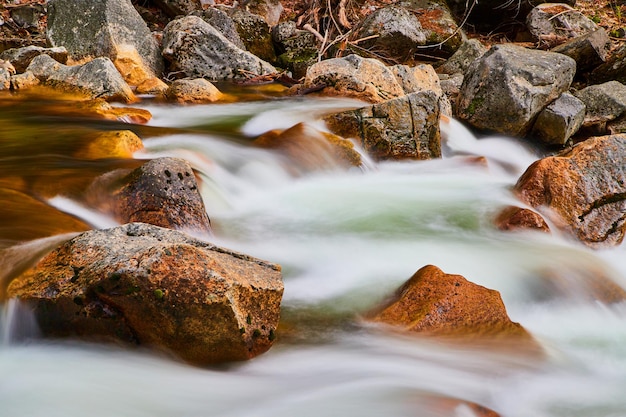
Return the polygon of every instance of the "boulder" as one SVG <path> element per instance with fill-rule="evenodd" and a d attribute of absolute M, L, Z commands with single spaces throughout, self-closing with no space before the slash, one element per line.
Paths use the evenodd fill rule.
<path fill-rule="evenodd" d="M 202 0 L 154 0 L 154 3 L 170 17 L 174 17 L 182 15 L 187 15 L 195 11 L 200 11 L 203 9 L 202 4 L 206 2 Z"/>
<path fill-rule="evenodd" d="M 18 297 L 33 309 L 42 333 L 49 337 L 76 337 L 150 347 L 170 353 L 193 364 L 204 365 L 220 362 L 249 359 L 264 352 L 272 346 L 278 324 L 283 285 L 279 266 L 199 240 L 179 232 L 141 223 L 133 223 L 106 230 L 95 230 L 84 233 L 67 242 L 43 258 L 35 267 L 13 281 L 8 290 L 9 296 Z"/>
<path fill-rule="evenodd" d="M 464 32 L 458 25 L 450 10 L 445 0 L 402 0 L 397 4 L 404 7 L 417 17 L 421 25 L 423 31 L 426 37 L 426 42 L 418 52 L 418 61 L 424 58 L 424 52 L 426 56 L 448 57 L 455 53 L 466 39 Z"/>
<path fill-rule="evenodd" d="M 541 46 L 550 48 L 563 43 L 571 39 L 585 35 L 598 29 L 598 25 L 582 13 L 565 3 L 547 3 L 538 5 L 531 10 L 526 19 L 527 28 L 534 39 Z"/>
<path fill-rule="evenodd" d="M 34 4 L 11 4 L 12 7 L 8 10 L 13 23 L 23 29 L 39 28 L 40 22 L 45 17 L 45 6 L 42 4 L 32 3 Z"/>
<path fill-rule="evenodd" d="M 597 84 L 604 83 L 610 81 L 618 81 L 622 83 L 626 83 L 626 44 L 623 44 L 612 53 L 605 63 L 601 64 L 592 71 L 589 77 L 590 83 Z"/>
<path fill-rule="evenodd" d="M 308 68 L 318 62 L 318 42 L 315 36 L 309 31 L 297 29 L 296 23 L 292 21 L 286 21 L 278 24 L 272 28 L 272 39 L 275 45 L 278 55 L 278 65 L 291 71 L 294 78 L 299 79 L 305 76 Z"/>
<path fill-rule="evenodd" d="M 237 30 L 237 27 L 233 19 L 224 11 L 216 8 L 211 8 L 198 12 L 194 12 L 193 15 L 200 17 L 206 22 L 222 33 L 227 39 L 241 49 L 246 51 L 246 47 L 241 39 Z"/>
<path fill-rule="evenodd" d="M 247 51 L 265 61 L 270 62 L 276 62 L 276 55 L 273 44 L 271 30 L 269 25 L 262 17 L 238 8 L 235 8 L 228 15 L 234 22 L 237 32 Z"/>
<path fill-rule="evenodd" d="M 163 54 L 170 62 L 172 71 L 180 71 L 190 78 L 205 78 L 212 81 L 235 79 L 245 79 L 251 76 L 265 75 L 277 72 L 273 66 L 250 53 L 242 50 L 227 39 L 216 29 L 197 16 L 187 16 L 170 22 L 164 29 L 163 42 Z"/>
<path fill-rule="evenodd" d="M 97 58 L 82 65 L 70 66 L 63 65 L 46 54 L 37 56 L 33 59 L 27 69 L 45 85 L 61 91 L 80 94 L 90 98 L 103 98 L 109 100 L 120 100 L 124 102 L 131 102 L 136 100 L 134 94 L 115 67 L 109 58 Z"/>
<path fill-rule="evenodd" d="M 487 48 L 477 39 L 470 39 L 463 43 L 454 54 L 443 63 L 436 68 L 437 73 L 442 74 L 448 74 L 452 75 L 457 74 L 464 74 L 469 68 L 472 63 L 481 57 L 487 52 Z"/>
<path fill-rule="evenodd" d="M 71 58 L 77 62 L 98 57 L 109 57 L 129 84 L 138 85 L 148 79 L 161 76 L 163 71 L 163 60 L 156 41 L 144 21 L 132 5 L 130 0 L 104 0 L 100 1 L 82 0 L 50 0 L 48 4 L 48 20 L 46 36 L 52 46 L 62 46 L 66 48 Z"/>
<path fill-rule="evenodd" d="M 616 81 L 610 81 L 602 84 L 589 86 L 574 93 L 574 95 L 584 103 L 586 107 L 586 111 L 583 126 L 596 134 L 604 135 L 607 131 L 606 123 L 619 118 L 626 112 L 626 85 Z"/>
<path fill-rule="evenodd" d="M 539 114 L 533 126 L 530 136 L 538 139 L 547 144 L 564 146 L 570 139 L 581 127 L 585 118 L 586 106 L 581 100 L 568 93 L 563 93 L 561 96 L 542 110 Z"/>
<path fill-rule="evenodd" d="M 358 140 L 367 153 L 376 160 L 397 159 L 414 159 L 423 160 L 441 157 L 441 140 L 439 126 L 440 108 L 440 97 L 432 91 L 421 91 L 362 108 L 333 114 L 326 117 L 325 121 L 330 130 L 341 136 Z"/>
<path fill-rule="evenodd" d="M 122 170 L 110 173 L 96 180 L 88 192 L 88 200 L 90 204 L 113 215 L 120 223 L 139 222 L 147 223 L 167 228 L 184 230 L 192 233 L 210 235 L 210 222 L 200 193 L 193 169 L 187 162 L 181 159 L 165 157 L 152 160 L 129 172 Z"/>
<path fill-rule="evenodd" d="M 432 91 L 439 97 L 441 114 L 448 116 L 452 116 L 451 104 L 441 87 L 439 78 L 432 66 L 428 64 L 421 64 L 412 67 L 405 65 L 395 65 L 390 68 L 392 72 L 401 86 L 405 94 L 422 91 Z"/>
<path fill-rule="evenodd" d="M 45 48 L 32 45 L 21 48 L 11 48 L 0 53 L 0 59 L 8 61 L 12 64 L 17 73 L 21 73 L 25 72 L 32 59 L 39 55 L 45 54 L 50 56 L 58 62 L 65 64 L 68 58 L 68 51 L 63 47 Z"/>
<path fill-rule="evenodd" d="M 576 71 L 576 64 L 574 60 L 561 54 L 527 49 L 516 45 L 502 44 L 493 47 L 478 60 L 473 63 L 465 76 L 457 102 L 457 116 L 477 128 L 518 137 L 525 135 L 532 126 L 535 118 L 543 108 L 569 88 Z"/>
<path fill-rule="evenodd" d="M 182 103 L 206 103 L 218 101 L 223 98 L 223 94 L 211 83 L 203 78 L 197 79 L 182 79 L 176 80 L 172 83 L 167 91 L 166 95 L 168 99 Z"/>
<path fill-rule="evenodd" d="M 427 265 L 419 270 L 405 283 L 381 306 L 368 316 L 369 320 L 398 327 L 406 331 L 441 336 L 454 336 L 490 338 L 508 338 L 516 340 L 531 341 L 532 337 L 522 326 L 510 320 L 499 293 L 468 281 L 464 277 L 445 273 L 435 266 Z"/>
<path fill-rule="evenodd" d="M 309 125 L 303 123 L 299 123 L 284 131 L 270 131 L 257 138 L 253 143 L 257 146 L 270 149 L 277 149 L 293 162 L 297 169 L 313 170 L 318 169 L 331 169 L 339 167 L 347 168 L 361 165 L 361 156 L 354 148 L 353 143 L 348 140 L 332 134 L 320 131 Z"/>
<path fill-rule="evenodd" d="M 593 247 L 618 245 L 623 240 L 625 228 L 626 210 L 626 166 L 623 162 L 626 158 L 626 135 L 611 135 L 590 138 L 566 152 L 539 160 L 532 164 L 520 178 L 515 186 L 515 190 L 521 200 L 537 209 L 553 221 L 556 226 L 570 232 L 584 243 Z"/>
<path fill-rule="evenodd" d="M 358 44 L 359 50 L 363 49 L 374 52 L 378 56 L 402 63 L 411 61 L 419 46 L 425 44 L 427 40 L 426 35 L 418 18 L 406 8 L 395 5 L 389 5 L 376 10 L 370 14 L 357 26 L 351 32 L 349 40 Z"/>
<path fill-rule="evenodd" d="M 381 102 L 393 98 L 399 97 L 405 94 L 396 77 L 390 69 L 378 60 L 358 56 L 353 54 L 343 58 L 335 58 L 324 60 L 311 66 L 308 70 L 303 85 L 303 89 L 317 89 L 321 94 L 356 98 L 373 103 Z"/>
<path fill-rule="evenodd" d="M 575 60 L 577 64 L 577 71 L 580 73 L 594 68 L 606 61 L 610 46 L 610 40 L 608 35 L 602 27 L 594 31 L 570 40 L 551 49 L 552 52 L 560 53 L 568 56 Z"/>
<path fill-rule="evenodd" d="M 549 226 L 540 214 L 532 210 L 514 206 L 508 206 L 499 213 L 495 219 L 495 224 L 498 229 L 504 231 L 536 230 L 549 233 L 550 231 Z"/>

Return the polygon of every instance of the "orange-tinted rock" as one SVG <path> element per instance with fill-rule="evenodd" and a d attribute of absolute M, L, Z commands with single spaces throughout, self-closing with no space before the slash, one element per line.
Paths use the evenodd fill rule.
<path fill-rule="evenodd" d="M 508 206 L 499 213 L 495 220 L 495 224 L 497 228 L 504 231 L 519 230 L 537 230 L 550 233 L 550 230 L 548 225 L 541 215 L 531 210 L 514 206 Z"/>
<path fill-rule="evenodd" d="M 171 353 L 191 363 L 203 365 L 218 362 L 249 359 L 264 352 L 272 346 L 279 317 L 283 286 L 279 266 L 192 238 L 180 232 L 140 223 L 132 223 L 111 229 L 86 232 L 67 242 L 49 254 L 35 267 L 13 281 L 9 288 L 9 295 L 31 305 L 43 334 L 52 337 L 77 337 L 151 347 Z"/>
<path fill-rule="evenodd" d="M 120 223 L 141 222 L 168 228 L 210 234 L 210 222 L 201 196 L 193 169 L 186 161 L 176 158 L 159 158 L 147 162 L 127 175 L 112 173 L 105 177 L 90 190 L 92 197 L 90 202 L 104 210 L 112 213 Z"/>
<path fill-rule="evenodd" d="M 208 103 L 217 101 L 223 98 L 223 94 L 210 82 L 202 78 L 196 79 L 182 79 L 174 81 L 166 93 L 168 99 L 181 103 Z"/>
<path fill-rule="evenodd" d="M 327 132 L 323 132 L 303 123 L 299 123 L 284 131 L 270 131 L 257 138 L 254 143 L 260 147 L 280 150 L 299 167 L 306 169 L 321 169 L 325 168 L 359 166 L 361 165 L 361 156 L 354 148 L 353 142 Z"/>
<path fill-rule="evenodd" d="M 569 231 L 586 244 L 592 246 L 604 246 L 617 245 L 623 240 L 625 228 L 626 210 L 626 135 L 612 135 L 591 138 L 579 144 L 569 151 L 556 156 L 544 158 L 532 164 L 516 183 L 515 190 L 523 201 L 535 208 L 548 207 L 544 214 L 549 215 L 556 225 Z"/>
<path fill-rule="evenodd" d="M 381 307 L 376 311 L 371 320 L 399 327 L 407 331 L 425 333 L 430 335 L 453 336 L 492 338 L 512 338 L 528 341 L 532 340 L 530 334 L 520 325 L 511 321 L 507 313 L 499 293 L 468 281 L 463 276 L 447 274 L 435 266 L 429 265 L 419 270 Z"/>
<path fill-rule="evenodd" d="M 146 80 L 137 86 L 136 91 L 137 94 L 147 94 L 159 96 L 164 96 L 169 88 L 167 84 L 160 79 L 155 77 Z"/>
<path fill-rule="evenodd" d="M 128 130 L 123 130 L 119 131 L 109 131 L 101 133 L 83 149 L 77 152 L 74 156 L 78 158 L 87 159 L 116 158 L 131 158 L 134 152 L 143 149 L 143 144 L 140 138 L 135 134 Z"/>

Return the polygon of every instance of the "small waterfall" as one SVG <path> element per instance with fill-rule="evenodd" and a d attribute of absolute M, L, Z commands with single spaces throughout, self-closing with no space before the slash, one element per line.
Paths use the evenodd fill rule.
<path fill-rule="evenodd" d="M 14 344 L 39 337 L 39 328 L 35 317 L 31 309 L 16 299 L 10 299 L 3 305 L 0 304 L 0 346 Z"/>

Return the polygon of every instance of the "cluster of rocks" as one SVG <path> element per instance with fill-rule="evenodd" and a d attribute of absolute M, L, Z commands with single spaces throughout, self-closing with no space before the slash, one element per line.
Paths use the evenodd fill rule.
<path fill-rule="evenodd" d="M 280 2 L 256 0 L 239 7 L 209 7 L 205 1 L 163 0 L 156 2 L 172 19 L 161 33 L 153 34 L 129 0 L 50 0 L 47 7 L 47 48 L 35 45 L 0 52 L 0 88 L 19 92 L 40 85 L 90 98 L 134 102 L 142 93 L 184 103 L 214 102 L 225 97 L 211 82 L 272 80 L 285 68 L 299 81 L 286 94 L 316 94 L 363 99 L 363 107 L 325 116 L 330 134 L 303 125 L 263 134 L 254 145 L 278 149 L 297 165 L 360 166 L 361 160 L 350 139 L 356 142 L 375 160 L 441 158 L 440 122 L 453 115 L 475 129 L 539 141 L 559 151 L 578 141 L 576 146 L 533 163 L 514 186 L 522 207 L 507 208 L 496 220 L 502 229 L 559 227 L 593 247 L 620 244 L 626 229 L 626 135 L 626 88 L 622 69 L 626 64 L 626 46 L 611 52 L 607 33 L 569 4 L 539 4 L 523 0 L 502 6 L 501 1 L 404 0 L 376 9 L 351 27 L 339 43 L 329 48 L 337 57 L 326 59 L 320 54 L 325 38 L 318 32 L 282 18 Z M 108 230 L 86 232 L 66 242 L 9 284 L 8 294 L 33 304 L 44 334 L 56 336 L 86 336 L 156 347 L 198 364 L 250 358 L 268 349 L 276 337 L 283 286 L 279 266 L 190 237 L 189 233 L 210 236 L 210 224 L 192 168 L 183 160 L 157 159 L 134 170 L 114 171 L 94 181 L 85 197 L 89 204 L 114 217 L 122 226 Z M 473 335 L 536 343 L 520 325 L 510 322 L 498 293 L 428 266 L 419 270 L 391 299 L 367 316 L 368 320 L 432 335 Z M 487 47 L 476 40 L 468 40 L 458 22 L 467 21 L 484 28 L 501 18 L 523 18 L 535 49 L 509 43 Z M 107 146 L 115 156 L 129 156 L 142 145 L 139 138 L 117 132 L 84 150 L 85 159 Z M 438 58 L 438 64 L 419 62 L 424 55 Z M 132 117 L 148 117 L 136 111 Z"/>

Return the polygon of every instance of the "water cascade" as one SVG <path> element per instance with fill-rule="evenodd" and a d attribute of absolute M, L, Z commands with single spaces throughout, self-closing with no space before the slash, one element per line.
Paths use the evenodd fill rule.
<path fill-rule="evenodd" d="M 455 120 L 443 122 L 446 156 L 439 161 L 367 163 L 365 169 L 332 169 L 292 172 L 277 153 L 249 146 L 249 138 L 274 128 L 287 128 L 301 121 L 312 123 L 323 113 L 356 106 L 355 101 L 291 99 L 234 104 L 186 107 L 146 106 L 153 114 L 152 128 L 178 128 L 174 133 L 142 137 L 146 148 L 135 157 L 177 156 L 189 160 L 202 178 L 202 192 L 215 232 L 213 243 L 281 264 L 285 283 L 282 333 L 273 349 L 255 360 L 213 369 L 195 368 L 149 352 L 121 350 L 110 346 L 38 339 L 29 314 L 16 300 L 5 302 L 0 315 L 0 403 L 2 416 L 94 417 L 247 416 L 472 416 L 471 403 L 478 403 L 506 416 L 623 416 L 626 411 L 626 304 L 607 305 L 588 296 L 588 288 L 601 274 L 626 288 L 624 249 L 593 251 L 558 233 L 503 233 L 492 225 L 493 216 L 507 204 L 519 204 L 510 191 L 518 176 L 538 156 L 507 138 L 476 139 Z M 358 319 L 427 263 L 500 292 L 511 318 L 530 330 L 547 353 L 542 359 L 520 352 L 505 352 L 386 332 Z M 49 204 L 96 227 L 109 227 L 113 221 L 85 208 L 66 196 L 51 197 Z M 561 287 L 548 285 L 546 276 L 555 271 L 564 275 Z"/>

